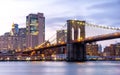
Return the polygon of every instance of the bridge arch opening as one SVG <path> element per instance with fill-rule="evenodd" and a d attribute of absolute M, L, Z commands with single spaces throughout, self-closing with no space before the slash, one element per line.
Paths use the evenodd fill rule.
<path fill-rule="evenodd" d="M 81 36 L 80 37 L 81 30 L 82 29 L 78 28 L 78 35 L 77 39 L 79 40 Z"/>
<path fill-rule="evenodd" d="M 74 28 L 72 26 L 72 40 L 74 40 L 74 34 L 75 36 L 74 32 Z"/>

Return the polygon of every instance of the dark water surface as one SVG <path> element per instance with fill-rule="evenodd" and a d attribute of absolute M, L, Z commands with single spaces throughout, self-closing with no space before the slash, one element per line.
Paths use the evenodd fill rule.
<path fill-rule="evenodd" d="M 0 75 L 120 75 L 120 61 L 92 61 L 80 63 L 77 63 L 73 62 L 75 63 L 61 62 L 44 62 L 39 61 L 35 62 L 0 62 Z"/>

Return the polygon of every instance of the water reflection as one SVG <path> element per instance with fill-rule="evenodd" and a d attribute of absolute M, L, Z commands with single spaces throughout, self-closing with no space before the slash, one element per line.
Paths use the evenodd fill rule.
<path fill-rule="evenodd" d="M 0 62 L 0 75 L 119 75 L 120 73 L 119 71 L 120 67 L 120 61 L 103 62 L 100 61 L 96 61 L 92 62 L 88 62 L 80 63 L 82 62 L 77 63 L 73 63 L 61 62 Z"/>

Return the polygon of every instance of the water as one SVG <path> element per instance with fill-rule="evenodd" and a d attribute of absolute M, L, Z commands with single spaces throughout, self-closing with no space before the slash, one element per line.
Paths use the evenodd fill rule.
<path fill-rule="evenodd" d="M 91 61 L 82 63 L 78 62 L 80 63 L 76 63 L 60 62 L 41 62 L 37 61 L 39 62 L 0 62 L 0 75 L 120 75 L 120 61 Z"/>

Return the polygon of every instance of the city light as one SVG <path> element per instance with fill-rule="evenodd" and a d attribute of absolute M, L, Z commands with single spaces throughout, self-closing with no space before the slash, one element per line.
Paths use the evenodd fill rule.
<path fill-rule="evenodd" d="M 37 56 L 40 56 L 41 59 L 46 60 L 51 59 L 52 56 L 52 60 L 58 60 L 57 56 L 57 52 L 58 54 L 60 53 L 59 51 L 62 51 L 62 46 L 65 46 L 65 50 L 67 50 L 69 51 L 69 48 L 73 48 L 71 49 L 77 51 L 76 49 L 79 49 L 79 47 L 77 47 L 77 43 L 81 44 L 80 49 L 85 49 L 84 46 L 88 43 L 105 40 L 110 39 L 118 38 L 120 37 L 120 33 L 119 32 L 115 32 L 110 34 L 104 34 L 95 36 L 91 36 L 86 38 L 85 31 L 86 33 L 85 28 L 86 26 L 99 28 L 104 29 L 115 30 L 119 31 L 120 28 L 116 27 L 105 26 L 103 25 L 99 25 L 88 23 L 84 21 L 74 20 L 69 20 L 68 19 L 67 24 L 72 26 L 71 27 L 64 30 L 65 29 L 57 30 L 56 32 L 55 39 L 51 38 L 52 40 L 53 41 L 46 40 L 45 42 L 45 36 L 44 38 L 45 30 L 43 28 L 44 26 L 44 22 L 43 23 L 43 27 L 41 28 L 40 28 L 42 31 L 40 32 L 44 34 L 42 35 L 41 35 L 38 28 L 40 24 L 38 20 L 42 20 L 39 18 L 35 16 L 41 16 L 43 20 L 45 19 L 45 18 L 43 14 L 44 13 L 40 13 L 36 14 L 29 14 L 26 18 L 26 28 L 21 28 L 19 29 L 17 24 L 13 24 L 12 26 L 11 33 L 5 33 L 5 35 L 0 37 L 1 39 L 5 39 L 6 37 L 6 40 L 0 42 L 1 43 L 6 45 L 8 45 L 2 48 L 1 46 L 1 49 L 6 50 L 8 49 L 12 51 L 10 52 L 8 52 L 8 56 L 6 54 L 6 58 L 2 59 L 5 60 L 9 60 L 13 59 L 20 60 L 36 60 L 38 59 Z M 89 55 L 93 55 L 96 54 L 96 56 L 97 56 L 97 50 L 93 52 L 88 52 Z M 107 57 L 109 55 L 105 52 L 100 54 L 104 55 L 103 56 Z M 95 57 L 94 56 L 93 60 L 101 59 L 100 57 Z M 9 55 L 15 55 L 12 59 Z M 72 59 L 68 57 L 68 59 L 73 60 L 75 59 Z M 66 31 L 68 30 L 72 31 L 70 32 Z M 20 58 L 19 56 L 15 56 L 18 55 L 20 55 Z M 72 38 L 72 40 L 70 39 L 68 38 Z M 117 56 L 116 59 L 117 60 L 118 60 Z M 94 46 L 93 49 L 95 49 Z M 71 53 L 70 52 L 66 52 L 69 53 Z M 117 52 L 116 55 L 118 55 Z M 72 54 L 75 55 L 77 54 Z M 29 19 L 30 17 L 30 21 Z M 27 35 L 26 33 L 27 31 Z M 41 40 L 42 39 L 44 40 Z M 27 57 L 24 57 L 25 56 Z"/>
<path fill-rule="evenodd" d="M 76 40 L 78 41 L 82 41 L 83 39 L 84 38 L 80 37 Z"/>

